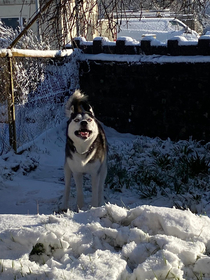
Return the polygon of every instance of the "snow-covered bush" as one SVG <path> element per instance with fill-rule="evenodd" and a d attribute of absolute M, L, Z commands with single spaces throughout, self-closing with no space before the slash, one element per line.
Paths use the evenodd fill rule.
<path fill-rule="evenodd" d="M 134 188 L 139 190 L 139 197 L 144 198 L 151 198 L 160 195 L 168 197 L 173 200 L 175 205 L 179 208 L 189 208 L 193 211 L 196 211 L 192 208 L 194 204 L 200 204 L 203 192 L 209 192 L 210 168 L 210 156 L 209 152 L 210 148 L 210 144 L 203 145 L 199 142 L 191 140 L 187 141 L 172 142 L 170 139 L 164 141 L 158 138 L 153 139 L 142 136 L 120 148 L 116 146 L 110 146 L 109 165 L 109 169 L 106 183 L 113 190 L 120 191 L 124 188 Z"/>
<path fill-rule="evenodd" d="M 46 42 L 41 42 L 30 28 L 25 35 L 20 39 L 15 47 L 21 49 L 33 49 L 40 50 L 49 49 L 49 42 L 45 41 Z M 13 30 L 12 28 L 8 27 L 5 25 L 0 21 L 0 48 L 7 48 L 13 41 L 17 36 L 20 31 L 19 29 Z"/>

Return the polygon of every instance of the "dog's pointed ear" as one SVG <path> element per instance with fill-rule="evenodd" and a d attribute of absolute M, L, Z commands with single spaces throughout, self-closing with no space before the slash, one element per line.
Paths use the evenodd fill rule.
<path fill-rule="evenodd" d="M 66 107 L 65 113 L 66 111 L 66 117 L 69 118 L 71 117 L 71 114 L 73 114 L 75 110 L 74 111 L 74 106 L 73 105 L 70 107 Z"/>
<path fill-rule="evenodd" d="M 94 117 L 94 113 L 92 107 L 90 106 L 89 110 Z"/>
<path fill-rule="evenodd" d="M 74 113 L 75 109 L 74 111 L 74 107 L 73 104 L 70 108 L 70 113 L 69 111 L 70 115 Z"/>

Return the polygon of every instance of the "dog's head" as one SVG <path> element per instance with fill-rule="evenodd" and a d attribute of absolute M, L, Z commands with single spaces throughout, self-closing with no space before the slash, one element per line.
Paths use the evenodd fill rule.
<path fill-rule="evenodd" d="M 97 122 L 94 116 L 93 110 L 88 101 L 87 96 L 83 95 L 80 91 L 77 90 L 70 98 L 68 102 L 67 101 L 66 110 L 67 116 L 69 117 L 67 134 L 70 139 L 74 142 L 74 145 L 82 145 L 85 141 L 87 145 L 91 145 L 98 135 L 98 127 Z"/>
<path fill-rule="evenodd" d="M 95 119 L 91 114 L 87 113 L 83 112 L 85 113 L 79 113 L 75 115 L 72 117 L 68 127 L 68 134 L 70 138 L 73 138 L 74 135 L 79 138 L 85 141 L 86 140 L 91 139 L 96 136 L 97 136 L 98 132 L 97 124 L 95 121 Z"/>

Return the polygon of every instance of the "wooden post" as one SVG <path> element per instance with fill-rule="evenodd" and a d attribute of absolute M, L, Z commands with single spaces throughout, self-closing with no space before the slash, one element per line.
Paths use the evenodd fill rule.
<path fill-rule="evenodd" d="M 12 57 L 10 56 L 8 56 L 8 63 L 9 81 L 9 90 L 7 98 L 8 106 L 8 113 L 9 129 L 9 133 L 10 145 L 14 150 L 16 154 L 17 151 L 16 132 L 15 115 L 15 110 L 14 95 L 14 91 L 13 74 L 13 70 Z"/>
<path fill-rule="evenodd" d="M 9 130 L 10 146 L 15 150 L 13 151 L 17 152 L 16 131 L 15 118 L 15 113 L 14 94 L 13 74 L 12 60 L 12 56 L 8 55 L 8 61 L 9 81 L 8 103 L 8 112 Z M 44 10 L 46 10 L 53 0 L 49 0 L 36 14 L 28 24 L 19 34 L 14 40 L 8 47 L 7 49 L 12 49 L 26 32 L 41 15 Z"/>

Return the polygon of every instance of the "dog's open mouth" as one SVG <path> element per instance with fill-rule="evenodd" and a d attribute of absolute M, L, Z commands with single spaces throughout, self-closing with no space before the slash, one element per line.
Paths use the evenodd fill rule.
<path fill-rule="evenodd" d="M 83 139 L 87 139 L 89 137 L 92 132 L 86 129 L 82 129 L 77 131 L 76 130 L 75 135 Z"/>

